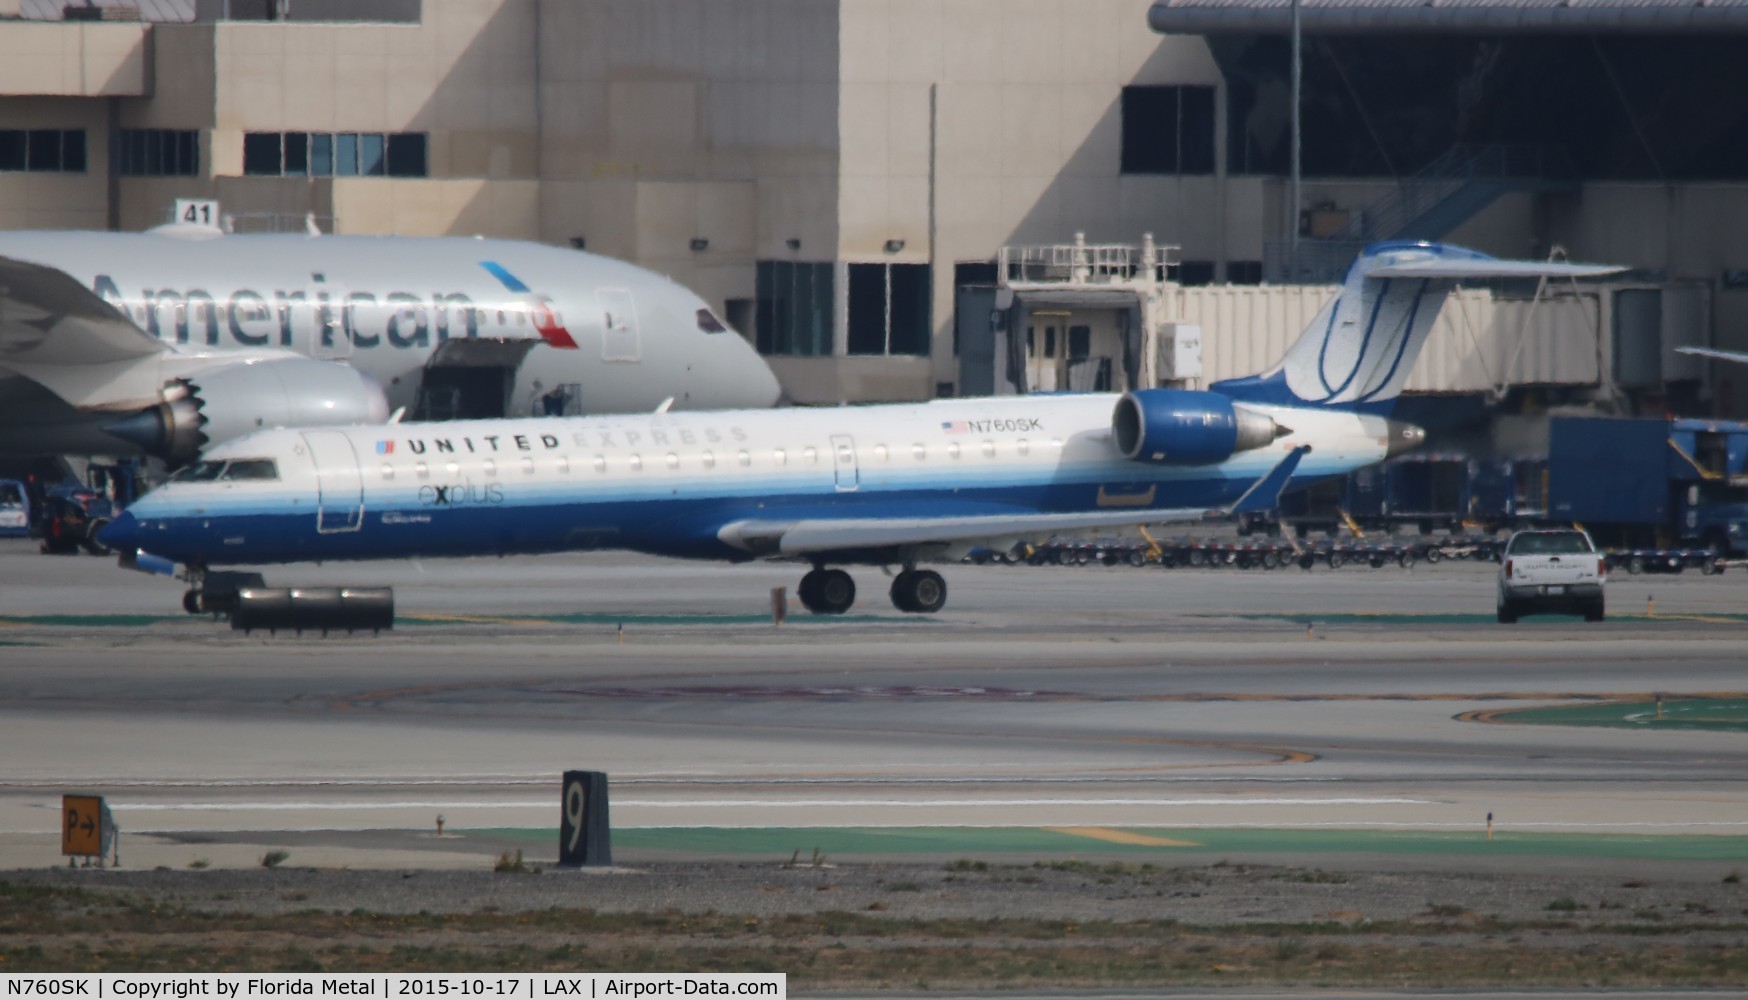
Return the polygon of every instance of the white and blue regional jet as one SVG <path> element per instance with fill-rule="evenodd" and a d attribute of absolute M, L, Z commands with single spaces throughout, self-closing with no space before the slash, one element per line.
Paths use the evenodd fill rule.
<path fill-rule="evenodd" d="M 1465 278 L 1597 276 L 1619 270 L 1604 266 L 1500 260 L 1449 245 L 1400 243 L 1373 246 L 1356 260 L 1343 286 L 1273 370 L 1215 384 L 1205 391 L 1144 389 L 1123 394 L 1038 395 L 810 410 L 665 413 L 619 417 L 522 419 L 262 431 L 225 443 L 139 502 L 102 532 L 101 540 L 137 568 L 186 566 L 190 610 L 215 607 L 199 591 L 210 567 L 304 561 L 546 552 L 601 547 L 706 559 L 798 558 L 814 564 L 797 589 L 803 605 L 817 613 L 843 613 L 856 597 L 846 563 L 903 567 L 890 584 L 893 604 L 907 612 L 937 612 L 946 600 L 945 580 L 919 562 L 1066 532 L 1181 521 L 1274 506 L 1279 492 L 1370 465 L 1421 443 L 1421 429 L 1387 418 L 1448 292 Z"/>

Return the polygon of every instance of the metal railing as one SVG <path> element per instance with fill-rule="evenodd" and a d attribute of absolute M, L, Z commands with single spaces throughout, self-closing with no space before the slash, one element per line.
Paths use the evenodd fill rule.
<path fill-rule="evenodd" d="M 1144 276 L 1155 282 L 1165 280 L 1167 267 L 1176 266 L 1179 246 L 1153 243 L 1149 237 L 1140 247 L 1123 244 L 1088 244 L 1078 239 L 1075 243 L 1034 246 L 1003 246 L 998 252 L 997 270 L 998 282 L 1004 285 L 1033 282 L 1072 282 L 1082 284 L 1102 284 L 1125 283 Z"/>

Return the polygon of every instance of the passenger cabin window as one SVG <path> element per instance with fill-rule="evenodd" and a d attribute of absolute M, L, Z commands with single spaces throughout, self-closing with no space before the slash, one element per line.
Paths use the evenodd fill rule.
<path fill-rule="evenodd" d="M 955 442 L 948 446 L 948 453 L 949 457 L 956 460 L 961 457 L 961 449 L 959 444 Z"/>
<path fill-rule="evenodd" d="M 392 465 L 385 463 L 381 465 L 381 477 L 385 480 L 392 480 L 394 477 L 394 469 Z"/>
<path fill-rule="evenodd" d="M 562 475 L 567 475 L 571 472 L 568 456 L 559 456 L 555 461 L 557 471 Z"/>
<path fill-rule="evenodd" d="M 1020 456 L 1026 456 L 1029 452 L 1029 442 L 1025 439 L 1020 439 L 1016 441 L 1016 450 Z"/>
<path fill-rule="evenodd" d="M 713 469 L 716 461 L 712 452 L 707 451 L 702 453 L 701 458 L 703 466 L 707 469 Z"/>
<path fill-rule="evenodd" d="M 426 463 L 421 461 L 415 464 L 415 470 L 416 476 L 420 479 L 429 479 L 429 469 Z"/>
<path fill-rule="evenodd" d="M 484 474 L 490 476 L 495 476 L 497 471 L 495 460 L 489 458 L 482 461 L 482 467 Z"/>
<path fill-rule="evenodd" d="M 912 451 L 914 459 L 920 461 L 925 460 L 927 456 L 927 450 L 925 445 L 919 443 L 914 445 Z"/>
<path fill-rule="evenodd" d="M 535 465 L 533 459 L 528 457 L 524 457 L 520 461 L 523 473 L 531 475 L 535 470 Z"/>
<path fill-rule="evenodd" d="M 996 447 L 994 442 L 985 440 L 981 446 L 983 454 L 986 458 L 994 458 L 996 453 Z"/>
<path fill-rule="evenodd" d="M 270 481 L 279 479 L 274 461 L 269 459 L 248 459 L 244 460 L 230 460 L 221 478 L 227 481 Z"/>
<path fill-rule="evenodd" d="M 445 468 L 448 475 L 452 477 L 458 476 L 460 471 L 458 462 L 451 461 L 446 464 Z"/>
<path fill-rule="evenodd" d="M 639 455 L 634 454 L 629 457 L 629 466 L 632 471 L 642 471 L 642 461 Z"/>
<path fill-rule="evenodd" d="M 739 450 L 737 457 L 737 461 L 742 467 L 746 467 L 750 466 L 750 455 L 748 451 L 744 450 Z"/>
<path fill-rule="evenodd" d="M 803 455 L 804 461 L 808 464 L 816 464 L 818 457 L 817 450 L 813 447 L 809 446 L 804 449 Z"/>
<path fill-rule="evenodd" d="M 881 444 L 874 447 L 874 454 L 880 461 L 885 462 L 889 460 L 889 453 L 886 445 Z"/>
<path fill-rule="evenodd" d="M 667 467 L 671 470 L 677 469 L 679 465 L 679 459 L 677 454 L 671 452 L 666 454 L 665 459 Z"/>
<path fill-rule="evenodd" d="M 598 473 L 605 473 L 607 466 L 605 457 L 601 455 L 595 455 L 593 458 L 593 468 Z"/>
<path fill-rule="evenodd" d="M 773 457 L 776 464 L 780 466 L 786 464 L 786 454 L 784 450 L 779 448 L 774 450 Z"/>

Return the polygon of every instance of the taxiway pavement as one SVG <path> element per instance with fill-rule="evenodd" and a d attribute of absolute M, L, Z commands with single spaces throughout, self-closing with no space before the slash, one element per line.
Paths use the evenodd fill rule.
<path fill-rule="evenodd" d="M 1265 571 L 943 566 L 952 592 L 944 613 L 920 619 L 891 609 L 879 570 L 855 570 L 863 597 L 848 617 L 769 623 L 769 588 L 795 585 L 798 565 L 721 567 L 612 554 L 295 568 L 269 574 L 271 583 L 392 583 L 404 621 L 383 637 L 245 636 L 177 611 L 180 586 L 88 557 L 43 558 L 24 543 L 0 543 L 0 869 L 56 862 L 59 795 L 92 790 L 109 796 L 134 864 L 254 864 L 263 842 L 301 836 L 300 863 L 478 867 L 483 844 L 434 830 L 557 827 L 559 773 L 574 767 L 609 771 L 615 827 L 983 827 L 1481 830 L 1489 812 L 1501 831 L 1748 836 L 1748 739 L 1736 732 L 1534 726 L 1472 721 L 1466 713 L 1588 699 L 1748 692 L 1739 651 L 1748 628 L 1748 575 L 1620 578 L 1611 583 L 1609 623 L 1540 618 L 1512 628 L 1492 622 L 1492 566 Z"/>

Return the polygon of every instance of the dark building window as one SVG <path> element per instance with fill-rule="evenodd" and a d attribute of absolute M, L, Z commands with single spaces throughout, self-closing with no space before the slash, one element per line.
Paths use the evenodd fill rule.
<path fill-rule="evenodd" d="M 244 174 L 249 175 L 276 176 L 281 174 L 282 169 L 281 146 L 281 135 L 277 133 L 246 133 L 244 144 Z"/>
<path fill-rule="evenodd" d="M 954 266 L 954 282 L 956 288 L 972 285 L 996 285 L 998 280 L 998 269 L 995 261 L 959 261 Z"/>
<path fill-rule="evenodd" d="M 1186 286 L 1203 286 L 1212 284 L 1215 277 L 1215 265 L 1213 261 L 1183 261 L 1177 267 L 1177 279 L 1180 284 Z"/>
<path fill-rule="evenodd" d="M 387 135 L 387 176 L 406 177 L 423 177 L 428 175 L 427 160 L 427 136 L 422 133 L 401 133 Z"/>
<path fill-rule="evenodd" d="M 1228 261 L 1226 267 L 1228 284 L 1256 285 L 1262 283 L 1263 266 L 1261 261 L 1245 260 L 1247 261 Z"/>
<path fill-rule="evenodd" d="M 250 133 L 245 136 L 244 173 L 251 175 L 282 176 L 375 176 L 428 177 L 427 135 L 423 133 L 288 133 Z"/>
<path fill-rule="evenodd" d="M 122 129 L 119 134 L 115 153 L 118 172 L 124 176 L 195 176 L 199 174 L 198 132 L 194 130 L 144 129 Z"/>
<path fill-rule="evenodd" d="M 854 355 L 927 355 L 930 350 L 930 269 L 928 264 L 849 264 L 848 269 L 848 353 Z"/>
<path fill-rule="evenodd" d="M 87 169 L 85 135 L 84 130 L 37 129 L 33 130 L 0 130 L 0 171 L 19 171 L 61 173 L 83 173 Z"/>
<path fill-rule="evenodd" d="M 1214 173 L 1215 125 L 1214 101 L 1216 88 L 1206 86 L 1130 86 L 1123 89 L 1121 103 L 1121 171 L 1126 174 L 1207 175 Z"/>
<path fill-rule="evenodd" d="M 832 353 L 834 305 L 833 265 L 829 262 L 765 261 L 756 263 L 755 346 L 762 355 L 826 356 Z"/>

